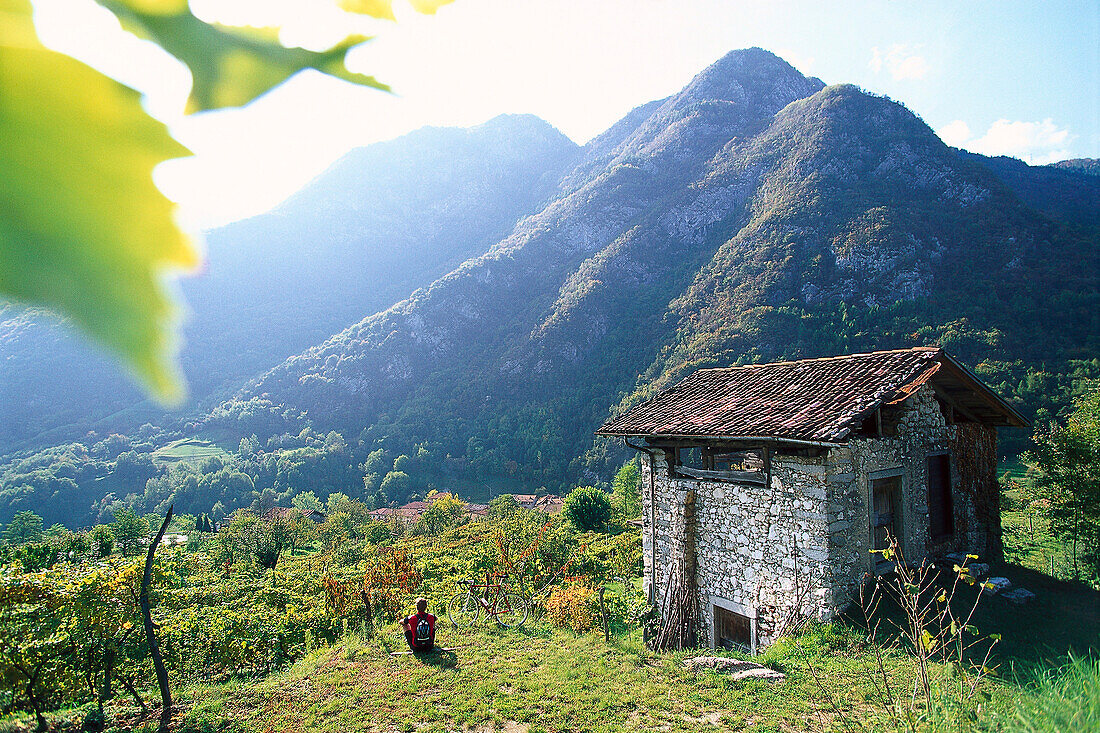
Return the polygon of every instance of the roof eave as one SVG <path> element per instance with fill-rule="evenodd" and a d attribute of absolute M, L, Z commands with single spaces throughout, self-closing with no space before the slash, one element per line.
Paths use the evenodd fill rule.
<path fill-rule="evenodd" d="M 944 364 L 953 375 L 963 381 L 993 409 L 1002 413 L 1008 422 L 1007 427 L 1031 428 L 1030 422 L 1010 404 L 985 385 L 980 378 L 967 367 L 953 358 L 950 354 L 941 350 L 941 355 L 944 359 Z"/>
<path fill-rule="evenodd" d="M 710 440 L 734 442 L 754 442 L 786 444 L 833 448 L 846 444 L 847 440 L 823 441 L 773 436 L 747 435 L 720 435 L 696 434 L 609 432 L 597 431 L 596 435 L 621 438 L 643 438 L 648 441 L 659 440 Z"/>

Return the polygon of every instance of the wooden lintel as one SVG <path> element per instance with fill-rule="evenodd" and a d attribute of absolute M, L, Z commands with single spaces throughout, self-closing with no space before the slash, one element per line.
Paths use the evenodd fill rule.
<path fill-rule="evenodd" d="M 706 480 L 710 480 L 735 483 L 765 484 L 767 479 L 763 471 L 723 471 L 696 469 L 684 467 L 677 467 L 676 474 Z"/>

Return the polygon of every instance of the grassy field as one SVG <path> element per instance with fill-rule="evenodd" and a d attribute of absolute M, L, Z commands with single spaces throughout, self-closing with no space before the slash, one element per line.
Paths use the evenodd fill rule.
<path fill-rule="evenodd" d="M 514 631 L 480 630 L 463 634 L 450 633 L 442 640 L 456 651 L 428 656 L 391 656 L 389 652 L 404 647 L 396 635 L 369 640 L 351 636 L 332 648 L 314 652 L 286 671 L 254 685 L 235 682 L 193 688 L 187 693 L 192 701 L 180 729 L 186 731 L 502 731 L 637 731 L 754 730 L 759 731 L 824 730 L 836 715 L 808 671 L 805 660 L 814 659 L 819 677 L 843 710 L 859 712 L 875 694 L 870 679 L 871 661 L 845 633 L 827 629 L 767 659 L 791 675 L 785 683 L 754 681 L 731 683 L 726 676 L 709 671 L 697 674 L 683 665 L 684 654 L 652 655 L 637 643 L 606 643 L 594 634 L 580 636 L 546 628 Z"/>
<path fill-rule="evenodd" d="M 156 450 L 152 455 L 154 460 L 161 464 L 170 464 L 183 461 L 194 462 L 211 457 L 224 457 L 229 455 L 224 450 L 211 442 L 197 439 L 182 439 L 173 442 Z"/>

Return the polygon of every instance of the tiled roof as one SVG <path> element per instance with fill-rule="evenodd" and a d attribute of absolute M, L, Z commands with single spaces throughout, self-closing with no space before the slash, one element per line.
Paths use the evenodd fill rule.
<path fill-rule="evenodd" d="M 840 442 L 881 404 L 903 399 L 937 372 L 938 393 L 959 401 L 960 407 L 980 421 L 1000 425 L 1027 425 L 1017 412 L 982 385 L 972 373 L 937 347 L 917 348 L 787 362 L 699 370 L 667 390 L 606 423 L 596 434 L 618 436 L 673 436 L 741 438 L 767 438 L 822 442 Z"/>

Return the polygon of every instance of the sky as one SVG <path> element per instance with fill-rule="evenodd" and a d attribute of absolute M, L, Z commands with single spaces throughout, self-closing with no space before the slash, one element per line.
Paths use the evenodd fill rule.
<path fill-rule="evenodd" d="M 830 83 L 852 83 L 905 104 L 950 144 L 988 155 L 1010 155 L 1035 165 L 1076 157 L 1100 157 L 1100 2 L 931 1 L 659 0 L 457 0 L 432 15 L 420 15 L 401 0 L 394 0 L 396 22 L 347 17 L 322 0 L 191 0 L 192 11 L 207 20 L 240 25 L 280 25 L 283 44 L 322 49 L 355 30 L 375 37 L 348 55 L 348 68 L 375 76 L 395 89 L 391 95 L 305 71 L 242 109 L 183 115 L 190 72 L 163 51 L 122 31 L 111 15 L 90 0 L 35 0 L 37 28 L 44 44 L 70 54 L 146 94 L 145 106 L 195 155 L 164 163 L 155 170 L 156 185 L 180 205 L 180 217 L 190 227 L 209 228 L 265 211 L 285 199 L 351 148 L 396 137 L 423 126 L 471 126 L 503 113 L 529 113 L 541 117 L 582 145 L 636 106 L 678 91 L 697 73 L 732 49 L 758 46 L 776 53 L 802 72 Z"/>

